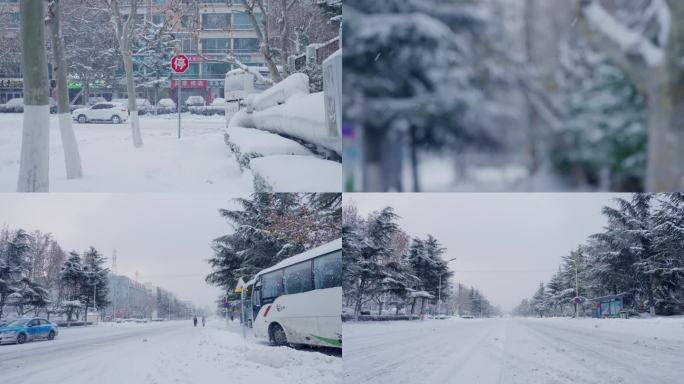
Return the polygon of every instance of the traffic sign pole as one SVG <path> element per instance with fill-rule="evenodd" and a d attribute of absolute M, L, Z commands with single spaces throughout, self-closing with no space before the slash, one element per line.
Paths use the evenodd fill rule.
<path fill-rule="evenodd" d="M 177 96 L 178 102 L 177 106 L 178 112 L 178 139 L 182 138 L 181 137 L 181 84 L 180 80 L 177 80 L 178 92 Z"/>
<path fill-rule="evenodd" d="M 173 71 L 178 74 L 177 79 L 177 101 L 178 123 L 178 138 L 181 139 L 181 90 L 182 82 L 180 79 L 180 74 L 184 73 L 189 67 L 189 61 L 186 55 L 181 54 L 177 54 L 171 58 L 170 64 Z"/>

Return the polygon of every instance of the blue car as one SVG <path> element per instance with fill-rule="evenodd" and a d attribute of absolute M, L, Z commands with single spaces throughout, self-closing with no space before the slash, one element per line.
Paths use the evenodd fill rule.
<path fill-rule="evenodd" d="M 43 318 L 26 318 L 24 319 L 18 319 L 11 322 L 4 326 L 0 327 L 0 344 L 11 343 L 23 344 L 25 342 L 40 339 L 52 340 L 57 336 L 59 331 L 57 325 Z"/>

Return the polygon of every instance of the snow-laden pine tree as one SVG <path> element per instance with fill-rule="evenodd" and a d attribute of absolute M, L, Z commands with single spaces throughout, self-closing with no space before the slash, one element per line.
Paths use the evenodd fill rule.
<path fill-rule="evenodd" d="M 30 235 L 25 231 L 21 229 L 13 232 L 6 230 L 2 230 L 2 238 L 0 242 L 0 319 L 3 315 L 3 310 L 12 295 L 22 288 L 23 282 L 25 281 L 29 267 L 28 258 L 28 254 L 30 251 L 29 239 Z"/>
<path fill-rule="evenodd" d="M 398 216 L 391 207 L 387 207 L 382 210 L 371 214 L 366 221 L 362 240 L 356 261 L 357 265 L 354 270 L 354 274 L 348 278 L 353 279 L 356 294 L 353 305 L 355 315 L 359 315 L 363 305 L 377 294 L 383 291 L 382 281 L 385 276 L 381 261 L 389 257 L 391 252 L 390 244 L 393 236 L 399 229 L 397 222 Z"/>
<path fill-rule="evenodd" d="M 402 190 L 400 165 L 403 160 L 400 150 L 408 142 L 414 190 L 419 190 L 418 152 L 423 149 L 456 149 L 467 145 L 489 147 L 496 141 L 487 111 L 492 112 L 491 104 L 482 92 L 487 79 L 478 75 L 476 41 L 486 24 L 486 17 L 467 1 L 441 2 L 429 0 L 371 2 L 354 0 L 345 2 L 344 67 L 344 120 L 363 129 L 366 182 L 366 190 Z"/>
<path fill-rule="evenodd" d="M 613 5 L 611 11 L 599 0 L 577 0 L 583 26 L 592 44 L 607 54 L 629 77 L 644 96 L 647 103 L 648 155 L 646 190 L 653 192 L 679 191 L 684 185 L 684 116 L 681 112 L 684 108 L 684 70 L 681 64 L 684 57 L 684 26 L 681 22 L 684 17 L 684 2 L 677 0 L 624 1 Z"/>
<path fill-rule="evenodd" d="M 562 113 L 551 141 L 550 150 L 552 163 L 559 173 L 569 178 L 578 186 L 589 184 L 597 186 L 602 190 L 643 190 L 646 167 L 646 145 L 647 139 L 645 101 L 630 79 L 606 55 L 596 52 L 581 41 L 574 46 L 564 42 L 561 52 L 561 65 L 558 76 L 557 104 Z"/>
<path fill-rule="evenodd" d="M 684 311 L 684 194 L 680 193 L 661 195 L 658 209 L 653 216 L 653 225 L 650 238 L 653 242 L 652 253 L 637 264 L 637 268 L 650 279 L 653 288 L 654 304 L 660 314 L 677 314 Z"/>
<path fill-rule="evenodd" d="M 20 162 L 17 192 L 49 192 L 49 93 L 46 49 L 44 31 L 44 2 L 35 0 L 22 0 L 20 4 L 22 55 L 24 110 Z"/>
<path fill-rule="evenodd" d="M 329 200 L 323 205 L 318 205 L 321 201 L 306 194 L 268 194 L 264 193 L 234 200 L 240 205 L 238 209 L 221 209 L 220 214 L 236 229 L 231 233 L 214 240 L 212 246 L 215 255 L 208 260 L 213 271 L 206 277 L 206 281 L 224 288 L 229 292 L 233 291 L 240 277 L 247 280 L 262 269 L 269 267 L 286 258 L 339 238 L 341 233 L 341 223 L 337 214 L 338 206 Z"/>
<path fill-rule="evenodd" d="M 108 293 L 108 279 L 109 269 L 105 267 L 106 258 L 93 247 L 91 246 L 88 250 L 83 253 L 82 262 L 82 270 L 84 275 L 84 279 L 80 291 L 80 295 L 81 299 L 84 303 L 86 308 L 93 306 L 99 308 L 105 307 L 108 303 L 107 295 Z"/>
<path fill-rule="evenodd" d="M 539 287 L 533 296 L 530 301 L 530 306 L 532 310 L 536 315 L 540 317 L 544 317 L 548 310 L 548 299 L 546 290 L 543 282 L 540 283 Z"/>

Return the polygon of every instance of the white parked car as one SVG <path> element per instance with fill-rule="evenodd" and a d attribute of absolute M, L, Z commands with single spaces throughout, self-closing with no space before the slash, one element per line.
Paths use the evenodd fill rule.
<path fill-rule="evenodd" d="M 177 110 L 176 104 L 172 99 L 168 98 L 164 98 L 159 100 L 157 104 L 158 112 L 159 113 L 169 113 L 176 112 Z"/>
<path fill-rule="evenodd" d="M 115 102 L 106 102 L 104 103 L 98 103 L 88 108 L 81 108 L 77 109 L 72 112 L 72 119 L 80 123 L 83 123 L 99 121 L 110 121 L 115 124 L 122 123 L 128 119 L 128 108 L 123 104 Z"/>
<path fill-rule="evenodd" d="M 190 96 L 186 99 L 185 104 L 187 106 L 205 106 L 206 103 L 204 98 L 202 96 L 194 95 L 195 96 Z"/>
<path fill-rule="evenodd" d="M 211 106 L 216 106 L 225 107 L 226 105 L 226 100 L 223 98 L 218 97 L 212 100 Z"/>

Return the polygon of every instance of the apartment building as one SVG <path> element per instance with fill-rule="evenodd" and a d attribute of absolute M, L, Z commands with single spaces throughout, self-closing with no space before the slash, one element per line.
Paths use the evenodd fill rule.
<path fill-rule="evenodd" d="M 250 66 L 262 67 L 266 64 L 259 52 L 257 35 L 248 16 L 244 11 L 244 7 L 239 0 L 183 0 L 179 3 L 173 0 L 146 0 L 139 3 L 136 14 L 138 26 L 147 19 L 158 25 L 164 22 L 164 11 L 174 4 L 180 6 L 180 20 L 169 33 L 179 42 L 174 49 L 175 53 L 183 53 L 192 61 L 187 72 L 181 75 L 175 75 L 170 79 L 161 83 L 157 97 L 171 97 L 175 99 L 177 88 L 181 87 L 183 99 L 191 95 L 200 95 L 209 101 L 217 97 L 223 97 L 224 75 L 234 66 L 225 60 L 227 51 L 243 63 Z M 20 44 L 18 40 L 20 19 L 18 0 L 0 0 L 0 103 L 4 103 L 11 98 L 22 97 L 23 87 Z M 91 96 L 126 97 L 124 82 L 114 84 L 91 84 L 90 91 Z M 72 101 L 79 104 L 79 94 L 83 88 L 77 79 L 70 79 L 69 87 Z M 138 91 L 139 97 L 146 97 L 152 101 L 149 91 L 141 87 Z M 127 12 L 131 0 L 121 0 L 123 14 Z M 133 62 L 138 63 L 145 59 L 142 55 L 136 55 Z M 117 72 L 123 77 L 123 68 L 119 68 Z M 257 19 L 261 19 L 261 15 L 257 14 Z"/>

